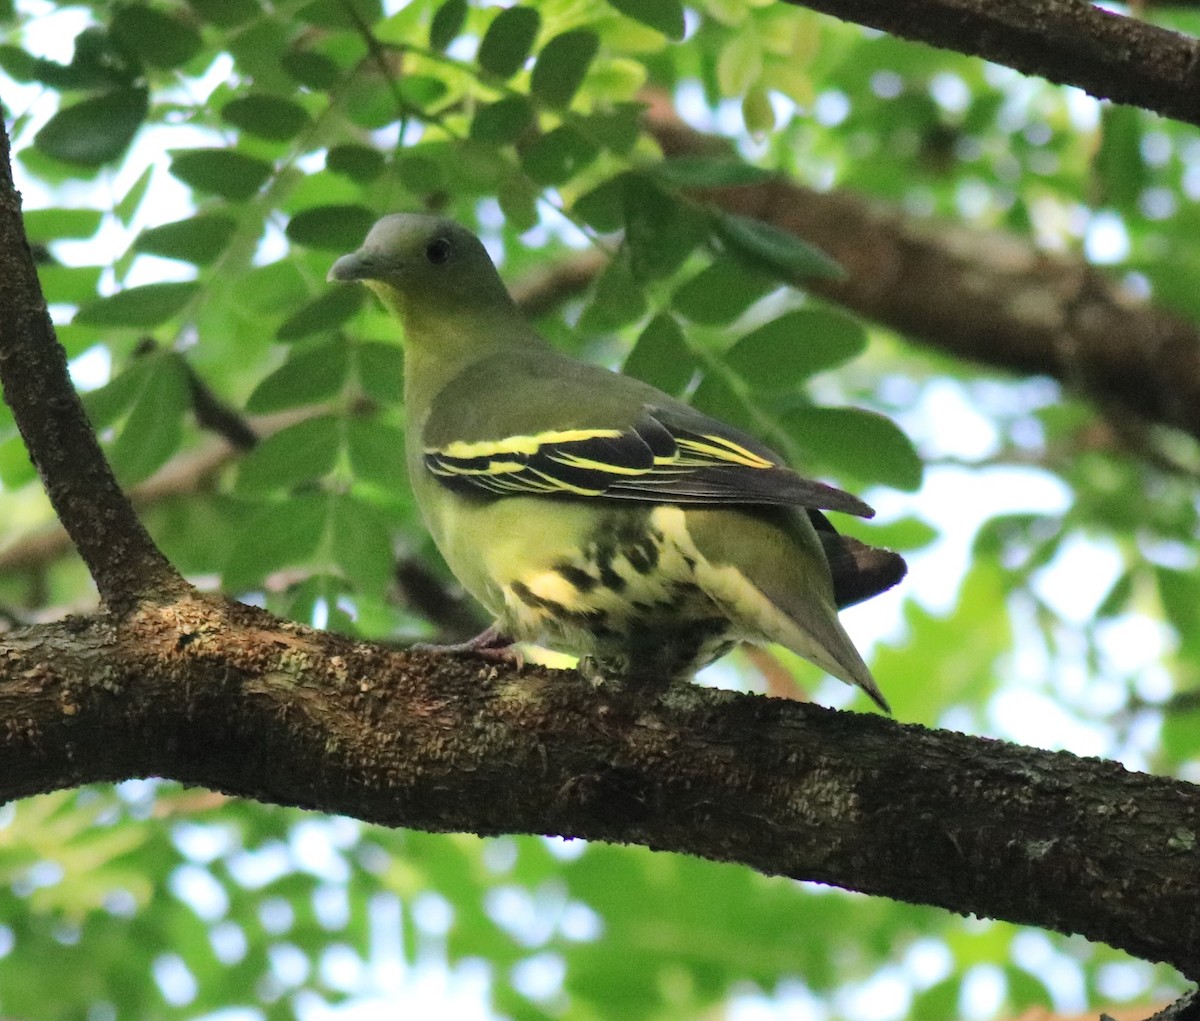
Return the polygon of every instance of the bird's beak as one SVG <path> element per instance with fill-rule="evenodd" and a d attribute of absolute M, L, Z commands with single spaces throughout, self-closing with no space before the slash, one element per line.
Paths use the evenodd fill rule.
<path fill-rule="evenodd" d="M 375 279 L 380 275 L 381 268 L 378 258 L 361 250 L 341 257 L 330 267 L 327 276 L 327 282 L 351 282 Z"/>

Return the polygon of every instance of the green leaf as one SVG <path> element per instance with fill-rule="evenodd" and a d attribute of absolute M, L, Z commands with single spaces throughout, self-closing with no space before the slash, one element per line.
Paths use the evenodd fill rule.
<path fill-rule="evenodd" d="M 755 423 L 746 402 L 720 373 L 708 371 L 703 376 L 691 397 L 690 403 L 699 410 L 748 432 L 755 433 Z"/>
<path fill-rule="evenodd" d="M 763 40 L 758 32 L 734 33 L 721 49 L 716 66 L 717 83 L 723 96 L 743 96 L 754 87 L 761 77 L 763 68 Z"/>
<path fill-rule="evenodd" d="M 281 63 L 283 70 L 300 84 L 314 90 L 329 90 L 339 83 L 342 77 L 342 71 L 336 62 L 324 54 L 313 50 L 292 49 L 283 56 Z"/>
<path fill-rule="evenodd" d="M 63 239 L 87 239 L 93 237 L 100 226 L 103 216 L 101 211 L 93 209 L 47 208 L 23 212 L 26 235 L 31 242 L 47 243 Z"/>
<path fill-rule="evenodd" d="M 541 50 L 533 68 L 530 85 L 532 93 L 549 106 L 563 108 L 568 106 L 581 85 L 598 50 L 599 38 L 593 30 L 580 28 L 567 31 L 554 37 Z"/>
<path fill-rule="evenodd" d="M 154 173 L 155 167 L 151 163 L 139 176 L 137 180 L 126 192 L 114 207 L 113 212 L 124 226 L 128 227 L 136 214 L 147 192 Z"/>
<path fill-rule="evenodd" d="M 582 333 L 609 332 L 640 319 L 646 309 L 646 297 L 644 291 L 636 282 L 631 272 L 627 258 L 616 258 L 609 263 L 597 282 L 592 300 L 585 309 L 580 319 L 579 328 Z"/>
<path fill-rule="evenodd" d="M 360 311 L 365 300 L 365 291 L 362 287 L 335 286 L 304 305 L 283 322 L 274 335 L 279 342 L 291 342 L 320 333 L 332 331 Z"/>
<path fill-rule="evenodd" d="M 869 528 L 869 534 L 859 537 L 871 544 L 900 552 L 913 552 L 925 548 L 938 539 L 941 533 L 933 526 L 921 519 L 913 516 L 908 516 L 883 524 L 872 524 Z"/>
<path fill-rule="evenodd" d="M 353 75 L 339 88 L 340 105 L 344 107 L 347 117 L 357 126 L 374 131 L 395 122 L 398 114 L 396 92 L 382 78 L 373 76 Z"/>
<path fill-rule="evenodd" d="M 265 413 L 313 404 L 333 397 L 341 391 L 347 376 L 349 360 L 346 344 L 340 341 L 333 341 L 313 349 L 293 352 L 281 366 L 261 381 L 248 398 L 246 408 L 251 413 Z"/>
<path fill-rule="evenodd" d="M 599 154 L 598 147 L 571 125 L 562 125 L 535 139 L 529 144 L 521 147 L 520 152 L 521 163 L 527 174 L 536 182 L 543 185 L 558 185 L 567 181 L 596 159 Z"/>
<path fill-rule="evenodd" d="M 496 77 L 506 80 L 518 72 L 528 57 L 540 26 L 540 15 L 532 7 L 515 6 L 502 9 L 489 26 L 480 44 L 477 59 L 483 69 Z"/>
<path fill-rule="evenodd" d="M 1195 759 L 1200 751 L 1200 709 L 1193 708 L 1185 702 L 1180 707 L 1173 707 L 1169 713 L 1165 713 L 1159 738 L 1163 750 L 1175 763 L 1183 763 Z"/>
<path fill-rule="evenodd" d="M 220 28 L 231 28 L 243 24 L 262 13 L 261 5 L 254 0 L 188 0 L 190 6 L 203 20 Z"/>
<path fill-rule="evenodd" d="M 463 29 L 467 12 L 466 0 L 445 0 L 435 13 L 431 22 L 429 37 L 429 47 L 436 51 L 444 51 Z"/>
<path fill-rule="evenodd" d="M 730 250 L 748 262 L 789 282 L 802 278 L 838 279 L 844 275 L 840 267 L 825 254 L 794 235 L 754 219 L 713 209 L 712 222 L 714 231 Z"/>
<path fill-rule="evenodd" d="M 137 251 L 201 265 L 209 265 L 224 251 L 237 229 L 237 221 L 231 216 L 221 213 L 204 213 L 182 220 L 147 229 L 138 236 L 133 246 Z"/>
<path fill-rule="evenodd" d="M 57 112 L 35 136 L 34 145 L 40 152 L 67 163 L 90 167 L 98 166 L 116 159 L 123 154 L 145 118 L 148 107 L 148 96 L 145 88 L 122 88 L 94 95 Z"/>
<path fill-rule="evenodd" d="M 911 1001 L 911 1017 L 933 1018 L 938 1017 L 953 1017 L 959 1014 L 963 996 L 963 982 L 961 973 L 955 973 L 950 976 L 916 993 Z"/>
<path fill-rule="evenodd" d="M 683 283 L 672 296 L 672 307 L 693 322 L 714 325 L 728 324 L 742 314 L 756 301 L 777 288 L 778 283 L 738 261 L 721 258 Z"/>
<path fill-rule="evenodd" d="M 37 472 L 31 461 L 26 446 L 19 435 L 0 442 L 0 483 L 6 490 L 13 491 L 37 479 Z"/>
<path fill-rule="evenodd" d="M 625 241 L 631 251 L 633 272 L 640 279 L 656 279 L 674 274 L 705 236 L 707 225 L 699 213 L 659 186 L 645 174 L 627 173 L 621 177 L 622 213 L 626 231 Z"/>
<path fill-rule="evenodd" d="M 348 450 L 351 466 L 357 478 L 389 491 L 405 491 L 408 485 L 405 461 L 405 440 L 403 430 L 374 420 L 357 418 L 349 421 L 348 438 Z"/>
<path fill-rule="evenodd" d="M 604 147 L 619 155 L 627 154 L 637 142 L 640 136 L 642 118 L 646 109 L 646 104 L 639 102 L 616 103 L 610 108 L 595 110 L 581 119 L 588 136 Z"/>
<path fill-rule="evenodd" d="M 481 106 L 476 110 L 470 126 L 470 136 L 473 140 L 495 146 L 507 144 L 515 141 L 533 124 L 534 118 L 532 106 L 524 96 L 507 96 L 493 104 Z"/>
<path fill-rule="evenodd" d="M 61 303 L 81 305 L 93 300 L 96 296 L 103 269 L 97 266 L 74 267 L 55 265 L 43 265 L 38 267 L 37 274 L 48 304 Z"/>
<path fill-rule="evenodd" d="M 774 129 L 776 124 L 775 112 L 766 89 L 759 82 L 746 91 L 742 100 L 742 116 L 747 129 L 752 136 L 759 137 L 766 135 Z"/>
<path fill-rule="evenodd" d="M 540 191 L 526 176 L 514 174 L 501 184 L 497 192 L 497 200 L 508 224 L 520 234 L 538 225 L 539 217 L 537 205 Z"/>
<path fill-rule="evenodd" d="M 376 149 L 365 145 L 345 144 L 331 147 L 326 153 L 326 166 L 329 170 L 347 177 L 360 183 L 368 183 L 378 178 L 385 168 L 384 156 Z"/>
<path fill-rule="evenodd" d="M 352 204 L 317 206 L 300 212 L 289 221 L 285 231 L 289 240 L 318 250 L 344 252 L 355 249 L 360 245 L 376 219 L 376 214 L 365 206 Z"/>
<path fill-rule="evenodd" d="M 445 177 L 441 164 L 430 156 L 420 152 L 408 151 L 398 157 L 395 163 L 396 173 L 401 183 L 411 192 L 418 195 L 425 195 L 436 192 L 445 186 Z"/>
<path fill-rule="evenodd" d="M 340 449 L 341 420 L 331 415 L 324 415 L 297 423 L 263 440 L 240 464 L 235 490 L 242 494 L 258 494 L 291 489 L 303 483 L 320 479 L 333 469 Z"/>
<path fill-rule="evenodd" d="M 189 281 L 151 284 L 127 288 L 111 296 L 103 298 L 81 308 L 72 321 L 81 325 L 148 328 L 159 325 L 168 320 L 182 309 L 199 289 L 199 283 Z"/>
<path fill-rule="evenodd" d="M 297 11 L 297 16 L 301 21 L 324 28 L 356 31 L 362 25 L 374 26 L 382 17 L 383 13 L 380 0 L 314 0 Z"/>
<path fill-rule="evenodd" d="M 677 187 L 694 188 L 723 187 L 759 183 L 776 178 L 778 173 L 727 157 L 680 156 L 664 160 L 652 167 L 651 173 Z"/>
<path fill-rule="evenodd" d="M 1096 609 L 1094 617 L 1098 620 L 1110 620 L 1123 614 L 1129 609 L 1134 592 L 1134 584 L 1135 580 L 1133 572 L 1127 570 L 1122 573 L 1113 584 Z"/>
<path fill-rule="evenodd" d="M 36 80 L 38 60 L 25 50 L 18 46 L 10 44 L 0 44 L 0 69 L 15 81 L 26 84 L 30 83 Z"/>
<path fill-rule="evenodd" d="M 403 399 L 403 349 L 397 344 L 372 342 L 355 345 L 357 384 L 367 396 L 383 405 L 399 405 Z"/>
<path fill-rule="evenodd" d="M 442 99 L 448 92 L 448 87 L 442 78 L 431 75 L 420 75 L 415 74 L 403 76 L 399 83 L 399 92 L 405 102 L 418 109 L 428 109 Z"/>
<path fill-rule="evenodd" d="M 221 116 L 231 124 L 255 136 L 274 141 L 289 141 L 302 132 L 311 123 L 308 114 L 302 106 L 288 99 L 262 94 L 252 94 L 232 100 L 222 107 Z"/>
<path fill-rule="evenodd" d="M 1200 585 L 1194 572 L 1185 572 L 1162 566 L 1155 566 L 1154 573 L 1158 592 L 1166 617 L 1186 642 L 1200 636 Z"/>
<path fill-rule="evenodd" d="M 1117 104 L 1109 104 L 1101 109 L 1101 141 L 1092 164 L 1102 193 L 1096 197 L 1097 204 L 1136 209 L 1138 201 L 1150 178 L 1141 150 L 1143 117 L 1138 109 Z"/>
<path fill-rule="evenodd" d="M 625 209 L 625 188 L 624 175 L 620 175 L 602 183 L 579 197 L 573 205 L 573 212 L 596 230 L 605 233 L 616 231 L 623 225 Z"/>
<path fill-rule="evenodd" d="M 181 357 L 171 352 L 163 352 L 148 359 L 150 369 L 141 376 L 141 384 L 130 412 L 119 434 L 109 448 L 108 454 L 114 470 L 123 486 L 131 486 L 147 478 L 163 465 L 181 446 L 183 431 L 183 415 L 190 405 L 190 392 L 186 373 Z"/>
<path fill-rule="evenodd" d="M 685 31 L 684 14 L 682 4 L 677 0 L 608 0 L 611 6 L 624 15 L 661 32 L 669 38 L 677 41 L 683 39 Z"/>
<path fill-rule="evenodd" d="M 390 536 L 378 510 L 372 506 L 349 495 L 340 495 L 332 503 L 330 536 L 333 555 L 357 589 L 382 592 L 392 580 L 395 563 L 395 557 Z"/>
<path fill-rule="evenodd" d="M 234 201 L 244 201 L 254 195 L 273 172 L 273 165 L 263 160 L 229 149 L 197 149 L 172 153 L 171 172 L 175 177 L 199 191 L 215 194 Z"/>
<path fill-rule="evenodd" d="M 123 49 L 135 55 L 151 67 L 174 68 L 185 64 L 200 52 L 202 41 L 198 32 L 190 25 L 158 8 L 135 4 L 116 6 L 110 25 L 111 38 Z"/>
<path fill-rule="evenodd" d="M 696 360 L 677 321 L 669 313 L 660 313 L 654 317 L 640 334 L 622 368 L 623 374 L 640 379 L 677 397 L 682 395 L 692 380 L 698 368 Z"/>
<path fill-rule="evenodd" d="M 303 564 L 313 554 L 326 531 L 329 514 L 329 498 L 324 494 L 300 494 L 270 505 L 242 521 L 234 539 L 228 546 L 228 556 L 222 573 L 223 588 L 235 592 L 259 587 L 266 576 L 274 571 Z"/>
<path fill-rule="evenodd" d="M 755 389 L 767 391 L 791 389 L 811 375 L 844 363 L 862 353 L 867 345 L 866 333 L 860 324 L 840 313 L 825 310 L 801 309 L 788 312 L 741 338 L 726 355 L 726 363 Z"/>
<path fill-rule="evenodd" d="M 132 404 L 144 385 L 144 378 L 152 369 L 152 358 L 141 358 L 131 362 L 126 368 L 107 383 L 80 396 L 90 423 L 95 431 L 100 432 L 112 425 Z"/>
<path fill-rule="evenodd" d="M 923 465 L 909 438 L 889 419 L 874 412 L 851 408 L 808 407 L 789 411 L 781 423 L 802 451 L 811 451 L 812 458 L 830 466 L 837 474 L 847 474 L 866 482 L 877 482 L 912 492 L 920 486 Z"/>
<path fill-rule="evenodd" d="M 282 59 L 289 46 L 293 32 L 291 23 L 273 14 L 264 14 L 236 31 L 225 34 L 223 41 L 235 63 L 235 71 L 240 81 L 252 80 L 259 89 L 290 96 L 293 84 L 281 70 Z M 222 89 L 216 95 L 217 102 L 239 93 L 230 89 Z"/>
<path fill-rule="evenodd" d="M 142 68 L 136 59 L 131 61 L 127 53 L 115 45 L 105 28 L 95 25 L 82 29 L 74 39 L 74 54 L 69 65 L 65 65 L 36 57 L 33 67 L 36 80 L 59 92 L 105 90 L 113 87 L 130 88 L 142 75 Z"/>
<path fill-rule="evenodd" d="M 309 282 L 291 259 L 284 259 L 267 265 L 250 268 L 232 284 L 232 299 L 238 307 L 251 316 L 274 316 L 289 314 L 309 300 L 310 288 Z"/>

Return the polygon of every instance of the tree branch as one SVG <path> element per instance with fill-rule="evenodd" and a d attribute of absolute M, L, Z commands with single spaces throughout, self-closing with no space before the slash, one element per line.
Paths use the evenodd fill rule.
<path fill-rule="evenodd" d="M 186 584 L 149 538 L 111 472 L 69 378 L 65 354 L 56 339 L 34 267 L 21 216 L 20 199 L 11 176 L 8 136 L 0 117 L 0 310 L 0 384 L 54 509 L 84 559 L 105 603 L 115 609 L 129 609 L 138 597 L 178 595 Z"/>
<path fill-rule="evenodd" d="M 157 775 L 246 797 L 434 831 L 542 833 L 632 843 L 748 865 L 754 869 L 1086 936 L 1200 976 L 1200 790 L 1184 782 L 1128 772 L 1114 763 L 1037 750 L 788 701 L 687 686 L 674 687 L 661 701 L 590 687 L 573 672 L 501 671 L 478 660 L 396 652 L 280 621 L 254 608 L 191 594 L 172 604 L 144 605 L 124 619 L 100 615 L 10 632 L 0 645 L 0 800 L 91 782 Z"/>
<path fill-rule="evenodd" d="M 1196 39 L 1101 8 L 1083 0 L 891 0 L 785 0 L 792 3 L 905 38 L 983 58 L 1056 83 L 1076 86 L 1096 97 L 1143 108 L 1188 123 L 1200 125 L 1200 43 Z"/>
<path fill-rule="evenodd" d="M 832 256 L 847 271 L 843 280 L 805 280 L 803 287 L 948 354 L 1020 373 L 1049 375 L 1104 409 L 1114 405 L 1153 422 L 1179 429 L 1200 439 L 1200 328 L 1129 294 L 1118 283 L 1080 259 L 1048 253 L 1013 235 L 915 217 L 898 208 L 845 191 L 820 192 L 780 178 L 757 184 L 694 192 L 726 210 L 755 218 L 809 241 Z M 728 143 L 685 126 L 662 97 L 650 97 L 653 104 L 646 123 L 667 156 L 729 154 Z"/>

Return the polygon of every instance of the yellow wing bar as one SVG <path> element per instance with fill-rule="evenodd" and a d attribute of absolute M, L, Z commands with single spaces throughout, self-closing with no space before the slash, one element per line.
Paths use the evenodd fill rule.
<path fill-rule="evenodd" d="M 729 435 L 687 428 L 650 407 L 630 429 L 565 429 L 487 440 L 457 441 L 424 450 L 425 467 L 446 486 L 459 492 L 498 496 L 522 494 L 576 499 L 598 497 L 659 503 L 792 505 L 844 511 L 869 516 L 871 508 L 842 491 L 802 478 L 763 448 L 753 449 Z"/>

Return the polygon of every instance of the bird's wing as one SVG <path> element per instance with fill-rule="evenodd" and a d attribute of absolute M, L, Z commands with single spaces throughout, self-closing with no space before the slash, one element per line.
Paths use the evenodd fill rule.
<path fill-rule="evenodd" d="M 762 445 L 720 423 L 690 409 L 646 406 L 633 425 L 626 428 L 584 428 L 557 430 L 485 440 L 455 441 L 424 449 L 425 467 L 444 485 L 456 491 L 501 496 L 522 494 L 574 498 L 602 498 L 693 505 L 783 505 L 831 510 L 869 517 L 875 512 L 858 498 L 828 485 L 803 478 Z"/>

